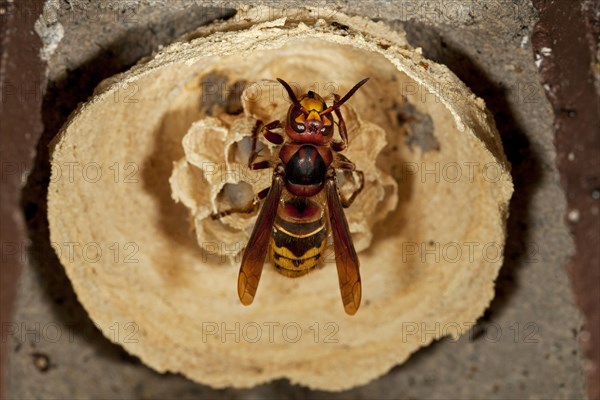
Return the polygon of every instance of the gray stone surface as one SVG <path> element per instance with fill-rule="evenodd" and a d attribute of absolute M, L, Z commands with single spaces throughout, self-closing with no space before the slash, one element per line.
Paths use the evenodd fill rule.
<path fill-rule="evenodd" d="M 495 116 L 513 171 L 516 191 L 511 205 L 506 260 L 498 280 L 497 297 L 480 323 L 458 341 L 442 340 L 416 353 L 408 362 L 368 385 L 338 394 L 316 393 L 281 380 L 249 390 L 216 390 L 191 382 L 176 374 L 157 374 L 104 338 L 87 318 L 49 244 L 45 213 L 45 189 L 48 179 L 46 145 L 79 101 L 85 101 L 100 80 L 124 69 L 178 36 L 216 17 L 232 15 L 230 8 L 240 2 L 167 2 L 127 1 L 99 2 L 73 0 L 47 3 L 47 19 L 37 30 L 46 38 L 50 80 L 44 103 L 45 132 L 38 150 L 38 159 L 25 191 L 23 203 L 31 239 L 31 248 L 22 252 L 27 261 L 20 286 L 14 325 L 3 327 L 2 340 L 9 340 L 8 391 L 9 398 L 244 398 L 362 398 L 496 398 L 500 399 L 543 398 L 577 399 L 584 397 L 583 364 L 577 342 L 582 320 L 574 304 L 565 270 L 565 261 L 574 248 L 562 219 L 565 203 L 554 161 L 552 111 L 541 86 L 529 37 L 537 18 L 529 1 L 386 1 L 336 2 L 341 11 L 382 19 L 393 26 L 406 28 L 411 44 L 421 47 L 427 57 L 447 65 L 485 101 Z M 261 2 L 288 7 L 307 2 Z"/>

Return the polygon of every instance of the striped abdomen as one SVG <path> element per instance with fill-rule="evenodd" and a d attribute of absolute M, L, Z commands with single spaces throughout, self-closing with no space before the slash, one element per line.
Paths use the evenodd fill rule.
<path fill-rule="evenodd" d="M 298 277 L 306 274 L 320 263 L 327 241 L 327 227 L 323 207 L 317 203 L 304 197 L 293 197 L 280 206 L 274 223 L 271 247 L 271 259 L 278 272 L 289 277 Z"/>

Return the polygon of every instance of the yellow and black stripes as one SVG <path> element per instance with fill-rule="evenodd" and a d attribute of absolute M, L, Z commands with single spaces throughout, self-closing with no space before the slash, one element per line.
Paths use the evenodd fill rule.
<path fill-rule="evenodd" d="M 278 272 L 289 277 L 298 277 L 306 274 L 319 265 L 323 253 L 327 242 L 327 228 L 325 219 L 322 214 L 315 219 L 310 218 L 304 219 L 286 219 L 278 215 L 274 223 L 273 230 L 271 248 L 271 259 Z"/>

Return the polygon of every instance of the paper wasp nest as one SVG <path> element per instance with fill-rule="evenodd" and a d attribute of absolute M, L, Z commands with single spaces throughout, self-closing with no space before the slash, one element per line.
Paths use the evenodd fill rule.
<path fill-rule="evenodd" d="M 271 170 L 252 170 L 248 166 L 253 140 L 252 133 L 258 120 L 267 123 L 274 119 L 284 121 L 290 104 L 286 93 L 277 81 L 258 81 L 237 94 L 233 91 L 233 97 L 239 100 L 244 113 L 228 114 L 223 106 L 218 106 L 209 113 L 217 115 L 201 118 L 192 125 L 182 140 L 185 156 L 176 163 L 170 180 L 174 199 L 181 202 L 190 209 L 198 242 L 205 253 L 205 257 L 239 266 L 243 249 L 248 240 L 259 208 L 250 209 L 256 193 L 270 186 L 272 178 Z M 346 125 L 350 127 L 350 144 L 343 154 L 357 164 L 357 169 L 364 173 L 365 183 L 356 206 L 346 209 L 346 215 L 357 251 L 365 250 L 371 242 L 373 225 L 397 207 L 397 184 L 390 174 L 380 170 L 374 162 L 386 145 L 386 133 L 382 128 L 362 120 L 349 106 L 344 108 Z M 338 179 L 341 191 L 348 197 L 358 188 L 358 177 L 349 173 L 340 173 Z M 261 159 L 277 162 L 277 148 L 258 136 L 258 148 Z M 325 253 L 325 264 L 335 263 L 332 244 Z M 227 69 L 207 74 L 208 78 L 229 77 Z M 218 213 L 233 209 L 243 211 L 216 218 Z M 251 60 L 245 74 L 252 74 L 252 66 L 257 64 Z M 328 86 L 334 87 L 334 83 L 329 81 Z M 231 103 L 226 98 L 225 107 Z"/>
<path fill-rule="evenodd" d="M 389 29 L 383 24 L 320 9 L 287 10 L 283 19 L 270 9 L 255 8 L 240 12 L 231 20 L 200 29 L 122 74 L 101 83 L 92 99 L 76 110 L 53 143 L 52 176 L 48 198 L 51 239 L 81 301 L 98 327 L 109 337 L 156 370 L 179 372 L 194 380 L 217 387 L 247 387 L 281 377 L 315 388 L 337 390 L 364 384 L 381 375 L 436 338 L 464 334 L 483 313 L 494 295 L 494 282 L 503 261 L 507 207 L 513 189 L 509 169 L 496 128 L 484 104 L 444 66 L 433 63 L 408 46 L 403 34 Z M 281 276 L 266 264 L 254 304 L 242 307 L 236 293 L 240 254 L 251 230 L 257 211 L 233 214 L 214 219 L 211 214 L 244 205 L 271 182 L 269 172 L 249 171 L 246 166 L 255 120 L 283 119 L 289 103 L 275 77 L 286 79 L 302 94 L 310 88 L 331 102 L 331 92 L 342 94 L 364 77 L 372 78 L 342 107 L 351 140 L 344 154 L 365 171 L 366 187 L 346 213 L 361 262 L 364 301 L 355 317 L 346 316 L 341 303 L 333 255 L 327 256 L 324 267 L 296 280 Z M 261 157 L 276 156 L 276 148 L 261 141 Z M 342 177 L 342 190 L 351 190 L 352 176 Z"/>

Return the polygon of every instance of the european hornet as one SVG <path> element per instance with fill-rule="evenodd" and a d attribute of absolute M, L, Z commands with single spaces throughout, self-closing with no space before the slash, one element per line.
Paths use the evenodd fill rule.
<path fill-rule="evenodd" d="M 278 78 L 292 101 L 284 125 L 278 121 L 269 122 L 260 129 L 258 124 L 253 133 L 253 143 L 249 166 L 254 169 L 274 168 L 271 187 L 260 193 L 258 197 L 266 197 L 243 255 L 238 280 L 238 295 L 243 305 L 250 305 L 254 300 L 267 252 L 277 271 L 288 277 L 298 277 L 306 274 L 320 264 L 327 243 L 328 231 L 332 233 L 336 263 L 342 300 L 347 314 L 354 315 L 358 310 L 361 300 L 361 283 L 358 258 L 351 237 L 343 208 L 349 207 L 364 186 L 364 174 L 355 168 L 355 164 L 339 153 L 345 149 L 348 143 L 348 135 L 340 108 L 369 78 L 360 81 L 342 99 L 335 93 L 333 105 L 328 107 L 323 98 L 311 90 L 298 100 L 288 83 Z M 347 199 L 339 192 L 336 181 L 336 168 L 355 172 L 360 179 L 360 186 Z M 272 166 L 269 161 L 253 162 L 257 156 L 256 145 L 258 134 L 263 134 L 266 140 L 280 146 L 277 164 Z M 332 140 L 336 123 L 341 140 Z M 273 130 L 282 128 L 288 140 Z M 333 119 L 333 112 L 337 118 L 337 124 Z"/>

